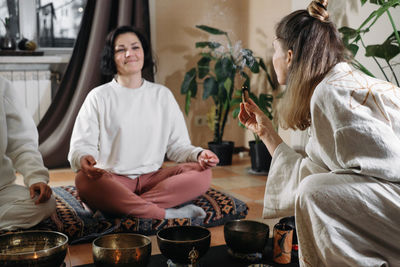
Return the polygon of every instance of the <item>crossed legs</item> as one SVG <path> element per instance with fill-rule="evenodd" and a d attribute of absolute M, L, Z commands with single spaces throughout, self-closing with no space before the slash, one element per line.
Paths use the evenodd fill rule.
<path fill-rule="evenodd" d="M 176 166 L 164 168 L 154 172 L 142 175 L 135 179 L 114 174 L 107 174 L 96 180 L 87 177 L 83 172 L 79 172 L 75 179 L 76 186 L 80 197 L 90 208 L 114 215 L 123 215 L 130 214 L 142 218 L 149 218 L 162 219 L 166 217 L 166 209 L 171 208 L 191 200 L 205 193 L 210 186 L 211 178 L 211 169 L 203 170 L 198 163 L 184 163 Z"/>

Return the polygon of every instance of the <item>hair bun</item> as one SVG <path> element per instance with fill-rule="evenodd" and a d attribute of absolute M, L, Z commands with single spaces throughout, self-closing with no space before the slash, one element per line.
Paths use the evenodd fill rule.
<path fill-rule="evenodd" d="M 310 16 L 314 17 L 323 22 L 328 22 L 329 17 L 329 13 L 327 11 L 328 0 L 314 0 L 308 5 L 307 10 Z"/>

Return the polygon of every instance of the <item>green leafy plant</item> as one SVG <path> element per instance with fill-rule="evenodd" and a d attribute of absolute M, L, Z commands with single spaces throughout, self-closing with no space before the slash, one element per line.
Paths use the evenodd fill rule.
<path fill-rule="evenodd" d="M 212 35 L 220 35 L 225 36 L 226 44 L 224 45 L 218 42 L 206 41 L 196 42 L 195 47 L 201 49 L 200 58 L 196 66 L 192 68 L 186 73 L 181 86 L 181 94 L 186 95 L 185 111 L 188 115 L 192 99 L 197 97 L 198 86 L 203 88 L 202 100 L 207 100 L 210 96 L 215 104 L 212 118 L 214 137 L 213 141 L 218 144 L 222 143 L 225 125 L 227 121 L 228 115 L 232 108 L 232 98 L 236 87 L 234 82 L 241 83 L 238 88 L 245 86 L 250 89 L 250 73 L 259 73 L 261 69 L 265 71 L 270 82 L 271 78 L 267 71 L 267 67 L 261 58 L 255 57 L 250 49 L 242 48 L 240 40 L 233 44 L 227 32 L 222 30 L 204 25 L 196 25 L 197 28 Z"/>
<path fill-rule="evenodd" d="M 351 51 L 354 56 L 354 66 L 370 76 L 375 76 L 355 58 L 359 48 L 360 43 L 365 48 L 366 52 L 365 56 L 373 59 L 382 72 L 386 80 L 390 81 L 385 69 L 389 69 L 393 76 L 398 86 L 400 86 L 399 81 L 393 66 L 400 63 L 397 63 L 392 60 L 400 53 L 400 31 L 396 30 L 398 29 L 390 11 L 393 8 L 400 5 L 400 0 L 369 0 L 370 3 L 377 5 L 377 9 L 373 11 L 363 23 L 356 29 L 348 27 L 342 27 L 338 30 L 342 33 L 343 40 L 348 49 Z M 366 45 L 362 37 L 367 33 L 371 31 L 371 28 L 385 13 L 390 22 L 394 32 L 390 34 L 382 44 Z M 377 59 L 378 58 L 383 59 L 387 66 L 383 66 Z M 369 1 L 366 0 L 360 0 L 362 5 Z M 400 19 L 395 21 L 399 23 Z"/>

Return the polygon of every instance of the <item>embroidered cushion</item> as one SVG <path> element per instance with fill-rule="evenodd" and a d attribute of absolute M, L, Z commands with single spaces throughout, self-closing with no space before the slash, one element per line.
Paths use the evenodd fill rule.
<path fill-rule="evenodd" d="M 164 220 L 139 218 L 132 216 L 127 216 L 119 218 L 106 217 L 102 215 L 98 216 L 85 208 L 77 193 L 75 186 L 71 186 L 52 187 L 52 189 L 57 203 L 56 212 L 50 217 L 31 229 L 37 229 L 58 231 L 64 233 L 69 236 L 70 243 L 87 242 L 92 240 L 98 236 L 109 233 L 122 232 L 129 232 L 140 233 L 146 235 L 153 235 L 159 230 L 170 226 L 185 225 L 198 225 L 206 227 L 221 225 L 230 220 L 245 218 L 248 211 L 247 205 L 242 201 L 219 191 L 211 188 L 204 194 L 191 202 L 196 205 L 203 208 L 207 214 L 205 219 L 178 218 L 176 219 L 162 219 Z"/>

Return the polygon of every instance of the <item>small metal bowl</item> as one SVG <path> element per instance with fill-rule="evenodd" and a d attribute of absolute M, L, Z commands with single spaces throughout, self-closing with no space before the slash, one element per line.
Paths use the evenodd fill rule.
<path fill-rule="evenodd" d="M 254 253 L 262 253 L 267 243 L 269 236 L 269 226 L 263 223 L 255 221 L 247 220 L 233 220 L 225 223 L 224 228 L 224 235 L 225 241 L 228 247 L 234 252 L 245 254 Z"/>
<path fill-rule="evenodd" d="M 188 264 L 195 265 L 198 261 L 208 250 L 210 246 L 211 236 L 211 232 L 206 228 L 199 226 L 174 226 L 176 227 L 171 227 L 160 230 L 157 234 L 157 242 L 162 255 L 171 260 L 175 264 Z"/>
<path fill-rule="evenodd" d="M 0 236 L 0 266 L 13 266 L 17 267 L 24 266 L 47 267 L 56 267 L 61 266 L 64 262 L 68 247 L 68 237 L 64 234 L 53 231 L 26 231 L 22 232 L 19 232 L 4 234 Z"/>
<path fill-rule="evenodd" d="M 92 243 L 92 250 L 94 262 L 97 267 L 109 267 L 113 266 L 124 267 L 144 267 L 148 264 L 151 254 L 151 239 L 144 235 L 128 233 L 121 233 L 106 235 L 96 238 Z"/>

